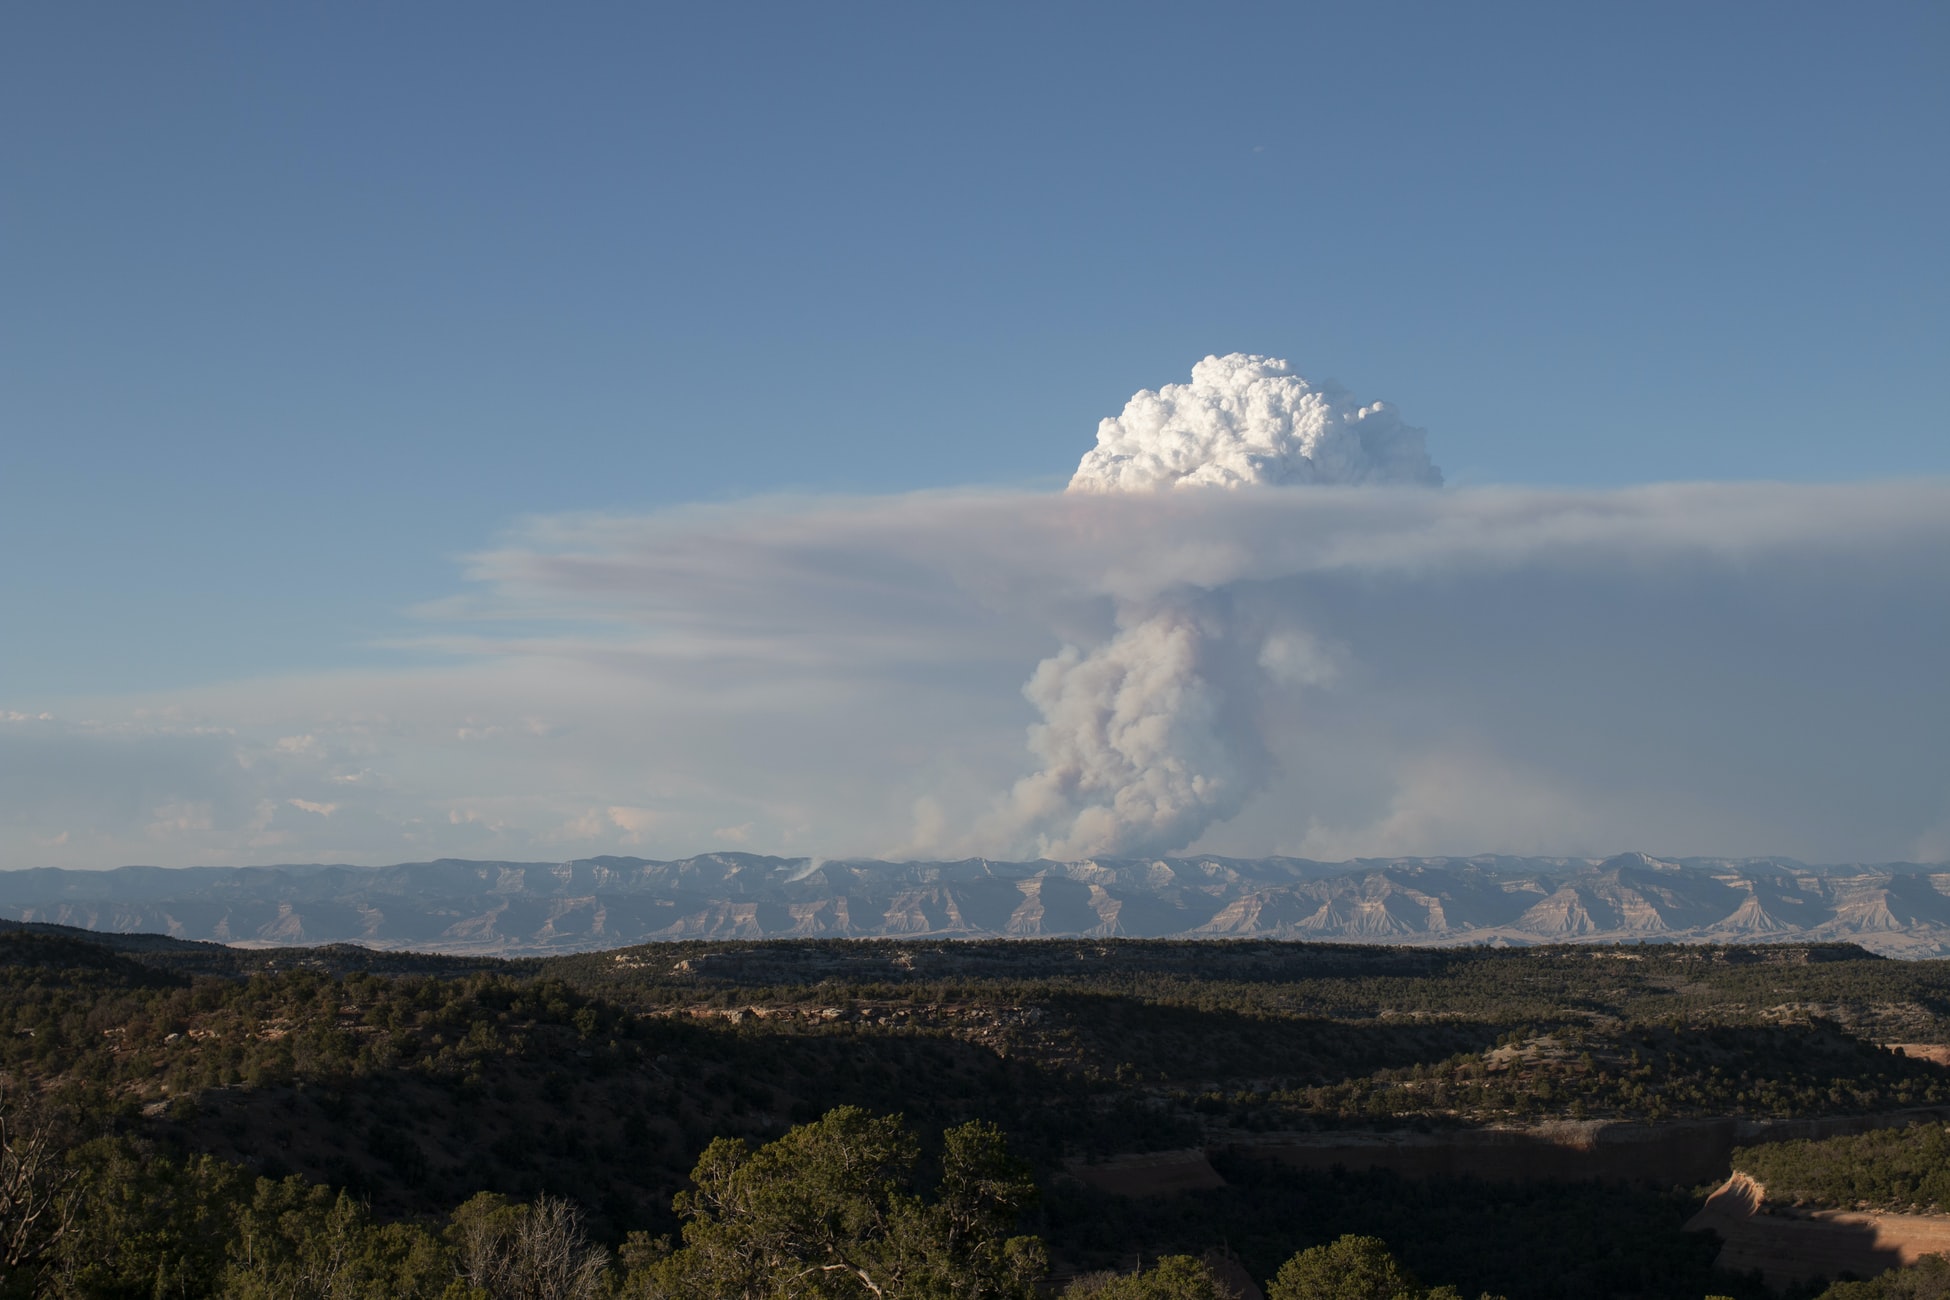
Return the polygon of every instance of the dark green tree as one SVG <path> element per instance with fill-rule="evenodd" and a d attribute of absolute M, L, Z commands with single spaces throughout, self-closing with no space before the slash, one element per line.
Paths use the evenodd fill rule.
<path fill-rule="evenodd" d="M 254 1180 L 244 1169 L 203 1155 L 177 1162 L 128 1139 L 102 1138 L 82 1144 L 64 1157 L 75 1176 L 71 1185 L 72 1209 L 68 1228 L 39 1275 L 38 1294 L 54 1298 L 87 1297 L 91 1300 L 164 1300 L 211 1295 L 226 1264 L 239 1212 L 251 1197 Z"/>
<path fill-rule="evenodd" d="M 1395 1259 L 1384 1241 L 1376 1237 L 1349 1235 L 1330 1243 L 1299 1252 L 1284 1263 L 1267 1289 L 1268 1300 L 1421 1300 L 1424 1291 L 1412 1274 Z"/>
<path fill-rule="evenodd" d="M 259 1179 L 249 1205 L 242 1210 L 218 1293 L 225 1300 L 429 1300 L 448 1294 L 456 1276 L 449 1254 L 426 1230 L 407 1224 L 373 1225 L 362 1205 L 347 1194 L 291 1177 L 281 1181 Z"/>
<path fill-rule="evenodd" d="M 673 1204 L 683 1220 L 682 1247 L 658 1259 L 637 1250 L 627 1293 L 650 1300 L 784 1300 L 801 1297 L 895 1300 L 982 1300 L 1032 1296 L 1047 1263 L 1039 1240 L 1006 1234 L 1035 1192 L 1029 1169 L 1008 1155 L 1000 1130 L 985 1124 L 967 1124 L 947 1134 L 938 1186 L 932 1199 L 916 1190 L 919 1144 L 899 1116 L 874 1116 L 855 1107 L 840 1107 L 754 1151 L 743 1140 L 717 1139 L 706 1148 L 691 1176 L 696 1189 L 679 1195 Z"/>
<path fill-rule="evenodd" d="M 1425 1289 L 1409 1271 L 1395 1259 L 1385 1242 L 1375 1237 L 1348 1234 L 1331 1243 L 1301 1251 L 1286 1262 L 1267 1288 L 1267 1300 L 1462 1300 L 1459 1292 L 1451 1285 Z"/>
<path fill-rule="evenodd" d="M 1151 1268 L 1125 1275 L 1097 1274 L 1078 1279 L 1064 1291 L 1064 1300 L 1235 1300 L 1235 1293 L 1200 1260 L 1188 1255 L 1170 1255 L 1158 1259 Z"/>
<path fill-rule="evenodd" d="M 1889 1271 L 1869 1280 L 1836 1283 L 1820 1296 L 1818 1300 L 1950 1300 L 1950 1259 L 1940 1253 L 1922 1256 L 1914 1265 Z"/>

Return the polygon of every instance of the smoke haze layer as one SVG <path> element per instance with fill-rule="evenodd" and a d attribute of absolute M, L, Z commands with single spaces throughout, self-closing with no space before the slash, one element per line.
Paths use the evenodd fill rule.
<path fill-rule="evenodd" d="M 1126 785 L 1124 838 L 1183 836 L 1204 799 L 1215 812 L 1195 851 L 1328 858 L 1488 851 L 1601 857 L 1623 846 L 1739 857 L 1767 851 L 1814 861 L 1950 859 L 1950 688 L 1940 657 L 1950 638 L 1950 483 L 1656 485 L 1619 490 L 1336 488 L 1111 493 L 967 492 L 763 500 L 624 515 L 537 517 L 470 562 L 467 594 L 427 610 L 426 666 L 308 674 L 0 712 L 0 848 L 10 865 L 385 860 L 447 856 L 560 860 L 613 852 L 681 856 L 704 844 L 809 854 L 1014 857 L 1098 835 Z M 1157 655 L 1191 700 L 1222 679 L 1223 703 L 1149 711 Z M 1154 743 L 1187 758 L 1152 795 L 1135 776 Z M 1109 719 L 1024 745 L 1029 728 L 1097 708 Z M 1189 644 L 1164 634 L 1189 618 L 1221 620 L 1227 634 Z M 1021 694 L 1029 669 L 1067 644 L 1075 662 Z M 1210 749 L 1214 733 L 1257 739 L 1270 752 Z"/>

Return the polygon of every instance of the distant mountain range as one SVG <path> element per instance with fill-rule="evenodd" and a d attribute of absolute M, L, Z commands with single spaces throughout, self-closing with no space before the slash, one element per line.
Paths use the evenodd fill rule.
<path fill-rule="evenodd" d="M 1291 858 L 1235 859 L 1210 856 L 1060 862 L 811 860 L 718 852 L 671 862 L 605 856 L 552 864 L 447 860 L 373 868 L 322 865 L 222 868 L 0 871 L 0 917 L 127 933 L 142 932 L 255 946 L 350 942 L 391 949 L 512 955 L 591 950 L 657 940 L 804 937 L 1257 937 L 1408 944 L 1852 941 L 1889 956 L 1950 955 L 1950 867 L 1897 864 L 1814 867 L 1783 859 L 1658 859 L 1635 853 L 1604 860 L 1492 857 L 1365 860 L 1327 864 Z"/>

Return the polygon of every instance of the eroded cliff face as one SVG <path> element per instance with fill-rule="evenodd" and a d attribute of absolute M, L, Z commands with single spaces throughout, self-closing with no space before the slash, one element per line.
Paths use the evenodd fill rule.
<path fill-rule="evenodd" d="M 502 955 L 599 949 L 652 940 L 799 937 L 1253 937 L 1420 944 L 1682 941 L 1852 941 L 1889 956 L 1950 955 L 1950 870 L 1893 865 L 1813 868 L 1781 860 L 1656 859 L 1636 854 L 1601 861 L 1507 858 L 1365 860 L 1331 865 L 1297 859 L 1164 858 L 1012 863 L 784 859 L 743 854 L 710 854 L 676 861 L 600 858 L 561 863 L 433 862 L 384 867 L 126 868 L 103 872 L 40 870 L 0 873 L 0 916 L 107 931 L 148 932 L 242 944 L 363 943 L 383 947 Z"/>
<path fill-rule="evenodd" d="M 1817 1277 L 1833 1278 L 1845 1272 L 1866 1279 L 1892 1268 L 1914 1264 L 1922 1255 L 1950 1251 L 1950 1215 L 1919 1215 L 1837 1210 L 1800 1210 L 1770 1202 L 1765 1185 L 1736 1169 L 1685 1227 L 1688 1231 L 1713 1230 L 1724 1243 L 1716 1264 L 1737 1272 L 1759 1271 L 1769 1284 L 1778 1287 Z"/>

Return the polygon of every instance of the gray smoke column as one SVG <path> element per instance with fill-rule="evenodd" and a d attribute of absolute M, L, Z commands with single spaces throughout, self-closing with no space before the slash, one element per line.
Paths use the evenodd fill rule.
<path fill-rule="evenodd" d="M 1362 405 L 1337 386 L 1314 384 L 1292 373 L 1284 360 L 1240 353 L 1207 357 L 1193 367 L 1191 382 L 1142 391 L 1130 399 L 1120 416 L 1100 422 L 1097 446 L 1084 456 L 1069 486 L 1069 491 L 1114 492 L 1168 488 L 1383 484 L 1441 485 L 1441 473 L 1427 457 L 1425 431 L 1403 424 L 1393 409 L 1381 401 Z"/>
<path fill-rule="evenodd" d="M 1002 811 L 1003 831 L 1015 845 L 1058 858 L 1147 855 L 1182 850 L 1212 825 L 1232 817 L 1271 774 L 1257 703 L 1267 691 L 1321 680 L 1289 671 L 1280 648 L 1307 639 L 1295 628 L 1270 637 L 1259 621 L 1247 629 L 1222 590 L 1188 587 L 1161 599 L 1118 607 L 1116 634 L 1092 648 L 1067 645 L 1039 665 L 1023 692 L 1043 717 L 1030 729 L 1029 746 L 1042 766 L 1015 784 Z M 1423 431 L 1406 425 L 1383 403 L 1360 404 L 1340 389 L 1308 382 L 1276 358 L 1235 354 L 1207 357 L 1193 368 L 1192 381 L 1135 394 L 1119 417 L 1100 422 L 1097 446 L 1084 456 L 1067 490 L 1073 493 L 1143 493 L 1162 489 L 1259 490 L 1296 485 L 1441 484 L 1441 473 L 1428 459 Z"/>
<path fill-rule="evenodd" d="M 1221 601 L 1187 592 L 1153 610 L 1121 610 L 1116 635 L 1088 652 L 1071 645 L 1041 663 L 1023 691 L 1044 718 L 1030 730 L 1030 746 L 1044 766 L 1016 784 L 1009 797 L 1008 820 L 1014 827 L 1038 832 L 1037 853 L 1056 858 L 1154 853 L 1189 843 L 1212 822 L 1231 816 L 1264 779 L 1267 758 L 1249 721 L 1232 715 L 1243 696 L 1231 687 L 1250 666 L 1223 662 L 1238 648 Z"/>

